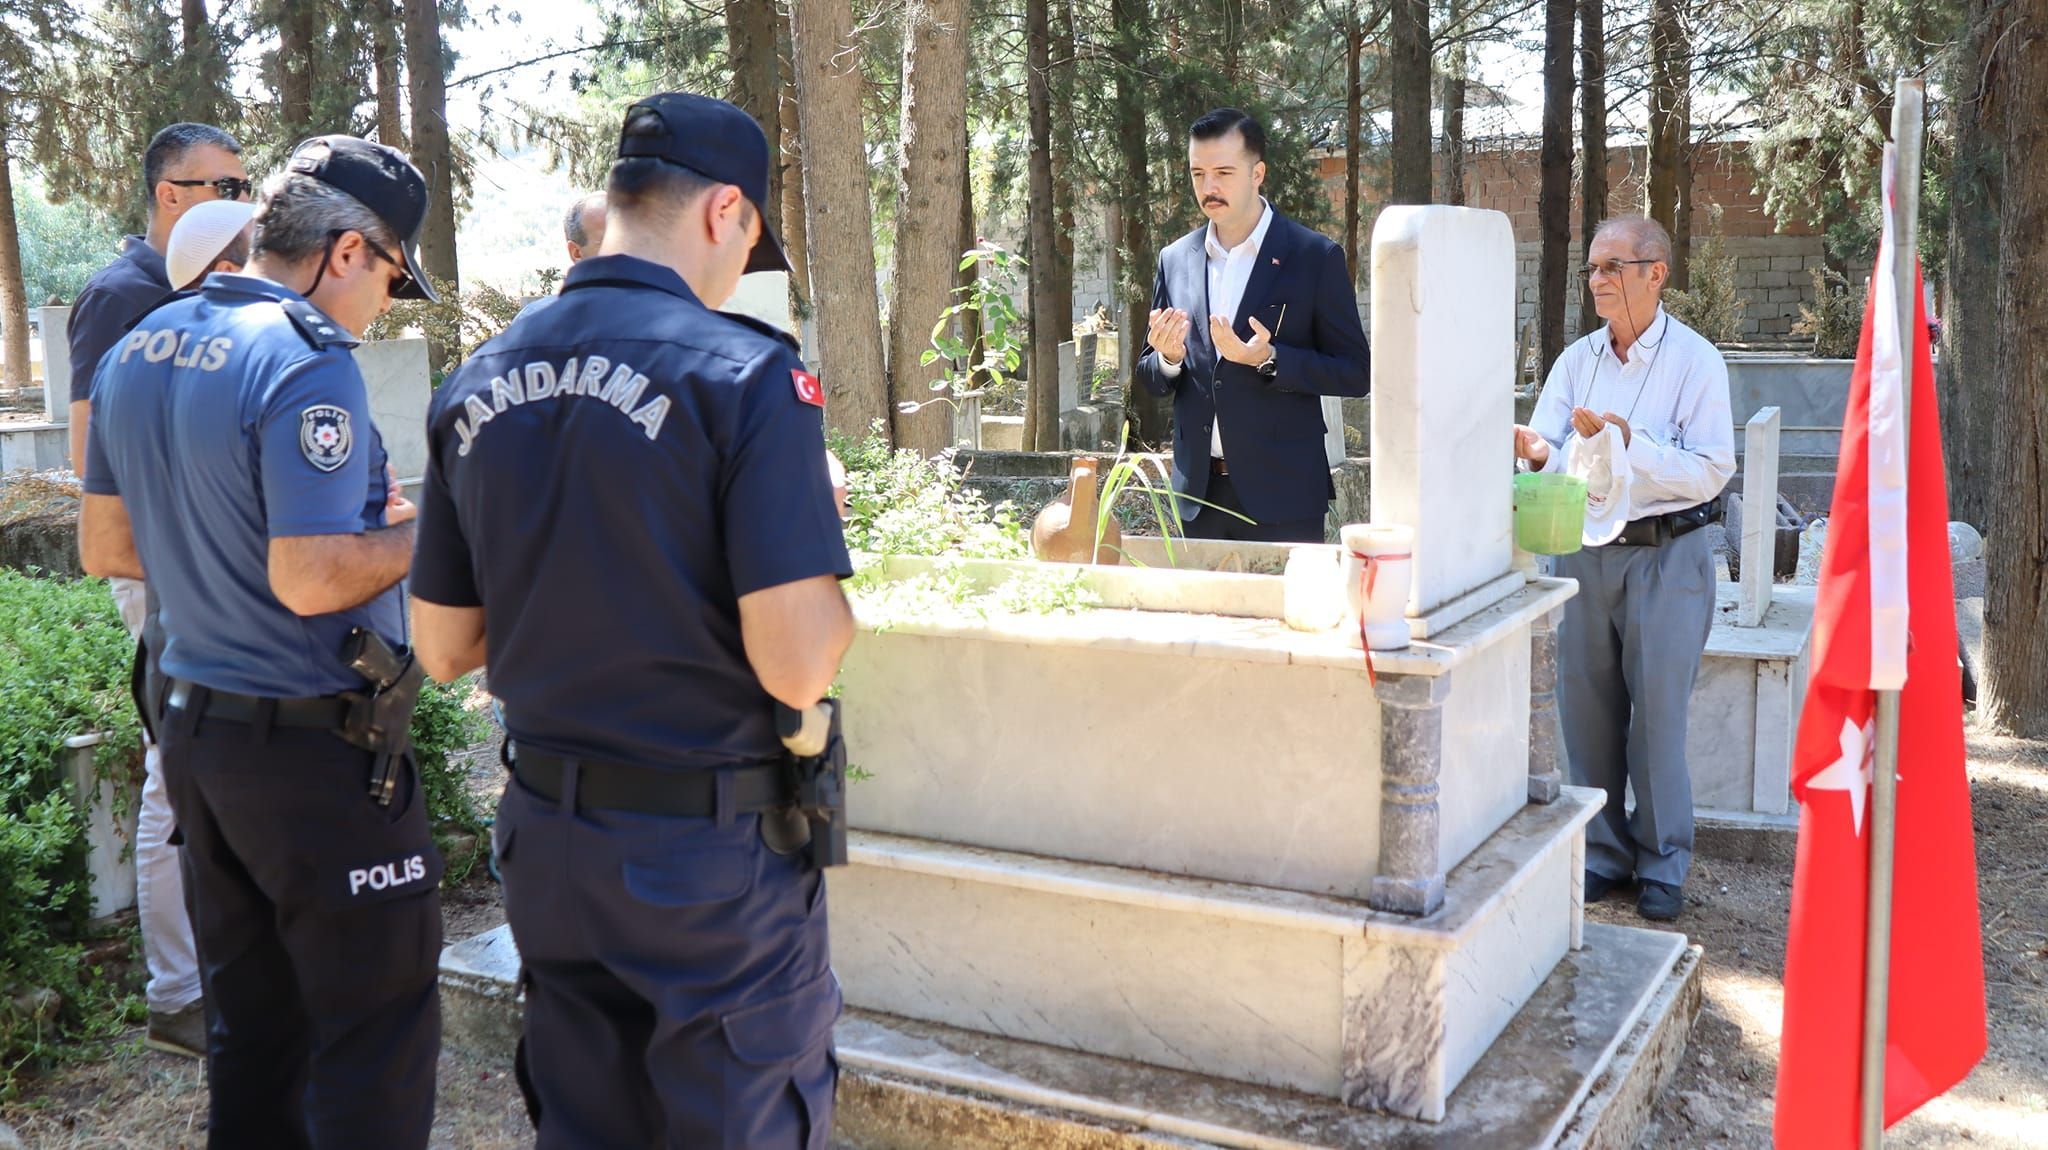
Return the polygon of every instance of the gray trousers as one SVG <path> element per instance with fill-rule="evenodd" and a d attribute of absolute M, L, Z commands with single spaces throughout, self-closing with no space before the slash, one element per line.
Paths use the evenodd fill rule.
<path fill-rule="evenodd" d="M 1553 559 L 1554 574 L 1578 580 L 1579 593 L 1567 603 L 1559 633 L 1558 697 L 1571 782 L 1606 791 L 1606 807 L 1587 825 L 1587 870 L 1625 881 L 1630 875 L 1680 886 L 1688 873 L 1695 834 L 1691 782 L 1685 755 L 1689 704 L 1714 613 L 1714 573 L 1707 531 L 1697 530 L 1660 547 L 1610 546 L 1589 548 Z M 1626 790 L 1632 783 L 1636 805 L 1632 815 L 1625 808 Z"/>

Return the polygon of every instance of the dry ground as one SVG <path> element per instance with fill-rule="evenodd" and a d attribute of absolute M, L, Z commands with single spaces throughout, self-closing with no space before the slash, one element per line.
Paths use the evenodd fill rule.
<path fill-rule="evenodd" d="M 1973 736 L 1970 745 L 1991 1020 L 1991 1052 L 1970 1079 L 1893 1130 L 1886 1142 L 1894 1150 L 1947 1150 L 1952 1147 L 2048 1148 L 2048 745 Z M 1789 842 L 1760 842 L 1751 837 L 1700 857 L 1688 892 L 1692 902 L 1678 926 L 1706 948 L 1704 1004 L 1681 1069 L 1657 1106 L 1639 1146 L 1659 1150 L 1762 1150 L 1767 1149 L 1782 993 L 1779 985 L 1793 865 Z M 142 1051 L 132 1034 L 97 1060 L 69 1067 L 31 1086 L 27 1100 L 0 1108 L 0 1120 L 15 1125 L 29 1150 L 195 1150 L 203 1145 L 204 1087 L 197 1063 Z M 434 1146 L 439 1150 L 515 1150 L 532 1144 L 509 1068 L 447 1050 L 441 1060 Z M 444 897 L 451 941 L 501 922 L 496 889 L 481 872 Z M 1618 897 L 1590 911 L 1601 921 L 1640 924 L 1628 901 Z"/>

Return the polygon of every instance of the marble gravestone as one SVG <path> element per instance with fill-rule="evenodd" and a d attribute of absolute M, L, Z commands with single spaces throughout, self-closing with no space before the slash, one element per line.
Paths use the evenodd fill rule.
<path fill-rule="evenodd" d="M 1507 216 L 1498 212 L 1439 206 L 1395 206 L 1380 214 L 1372 238 L 1372 512 L 1374 523 L 1407 525 L 1416 530 L 1409 617 L 1422 620 L 1458 600 L 1497 598 L 1512 571 L 1511 506 L 1515 260 L 1513 233 Z"/>
<path fill-rule="evenodd" d="M 68 424 L 71 372 L 68 338 L 68 323 L 71 307 L 45 307 L 36 309 L 43 350 L 43 372 L 46 421 L 57 424 Z"/>
<path fill-rule="evenodd" d="M 409 489 L 423 478 L 427 459 L 427 409 L 432 390 L 426 339 L 401 339 L 365 342 L 354 349 L 354 357 L 365 382 L 371 413 L 399 482 Z"/>

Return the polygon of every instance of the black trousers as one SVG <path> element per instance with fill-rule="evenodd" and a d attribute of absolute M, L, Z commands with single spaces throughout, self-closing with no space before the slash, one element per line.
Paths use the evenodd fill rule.
<path fill-rule="evenodd" d="M 1323 518 L 1271 523 L 1248 522 L 1236 516 L 1242 515 L 1251 518 L 1244 508 L 1230 476 L 1211 474 L 1204 501 L 1215 506 L 1202 507 L 1195 519 L 1182 523 L 1185 536 L 1192 539 L 1269 543 L 1298 542 L 1320 543 L 1325 540 L 1325 524 Z"/>
<path fill-rule="evenodd" d="M 824 875 L 763 845 L 756 815 L 727 811 L 715 818 L 672 817 L 578 808 L 579 767 L 570 769 L 557 802 L 508 779 L 494 830 L 508 918 L 527 976 L 523 1043 L 541 1150 L 668 1147 L 672 1150 L 825 1150 L 831 1127 L 838 1068 L 830 1036 L 842 999 L 830 967 Z"/>
<path fill-rule="evenodd" d="M 209 1150 L 424 1150 L 432 1122 L 440 1033 L 436 974 L 442 934 L 438 889 L 443 863 L 432 844 L 418 773 L 408 768 L 389 808 L 368 797 L 372 756 L 327 731 L 278 727 L 262 729 L 172 708 L 159 723 L 167 792 L 181 832 L 186 896 L 195 928 L 208 1019 Z"/>

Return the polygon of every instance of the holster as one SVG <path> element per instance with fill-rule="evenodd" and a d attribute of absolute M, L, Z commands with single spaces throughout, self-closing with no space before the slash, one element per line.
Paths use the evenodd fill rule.
<path fill-rule="evenodd" d="M 345 742 L 375 753 L 369 791 L 383 805 L 390 805 L 399 775 L 398 765 L 410 750 L 412 719 L 426 674 L 418 659 L 408 651 L 397 676 L 380 687 L 372 680 L 369 690 L 344 692 L 340 696 L 347 705 L 340 736 Z"/>
<path fill-rule="evenodd" d="M 762 835 L 771 848 L 785 855 L 801 849 L 809 865 L 816 868 L 846 865 L 848 858 L 846 806 L 846 758 L 838 699 L 827 699 L 823 704 L 829 713 L 829 733 L 822 753 L 806 756 L 785 751 L 782 766 L 787 806 L 760 814 Z"/>

